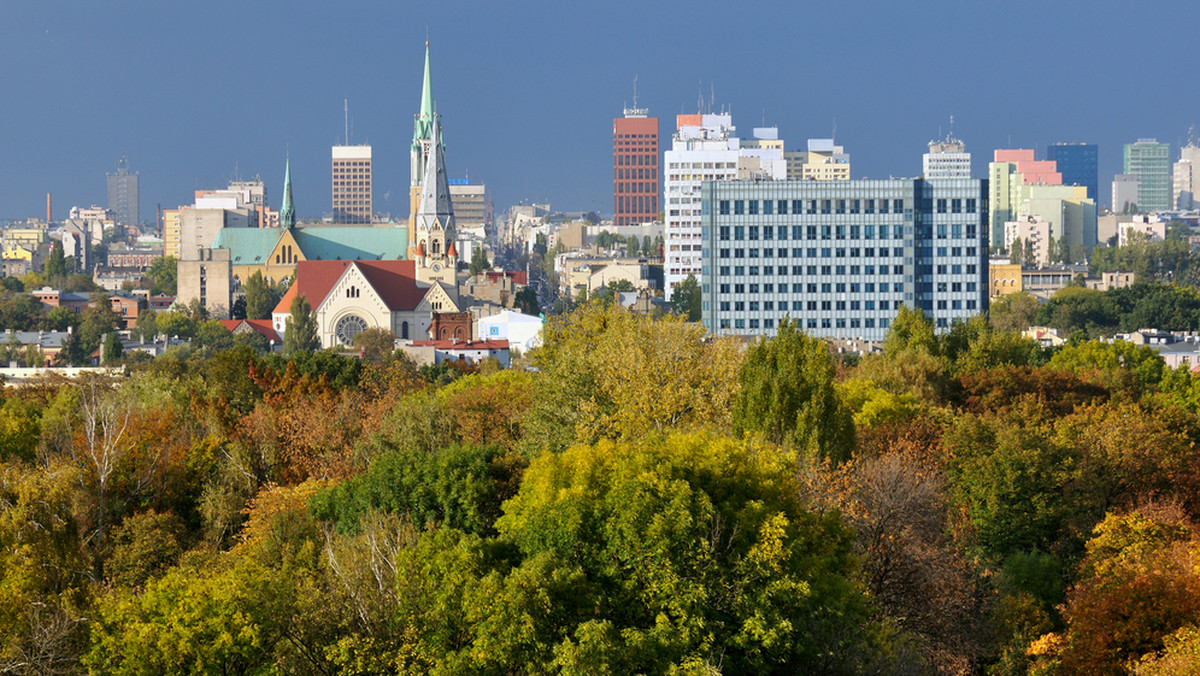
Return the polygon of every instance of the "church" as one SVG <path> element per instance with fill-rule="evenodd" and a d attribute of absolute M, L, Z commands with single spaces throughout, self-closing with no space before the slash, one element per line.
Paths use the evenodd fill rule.
<path fill-rule="evenodd" d="M 434 109 L 427 42 L 420 111 L 415 118 L 411 155 L 410 210 L 407 227 L 407 247 L 401 252 L 395 250 L 395 240 L 386 241 L 386 246 L 351 257 L 314 258 L 300 236 L 291 236 L 295 244 L 288 243 L 286 233 L 266 255 L 266 265 L 292 264 L 296 278 L 273 312 L 272 325 L 283 334 L 293 299 L 300 294 L 307 300 L 317 318 L 318 336 L 323 347 L 351 346 L 355 335 L 370 328 L 387 328 L 401 340 L 446 339 L 471 339 L 471 316 L 461 307 L 459 262 L 455 238 L 455 222 L 441 139 L 441 121 Z M 290 183 L 286 185 L 280 221 L 285 224 L 285 214 L 291 213 Z M 323 241 L 321 250 L 330 250 L 335 244 Z M 303 256 L 290 259 L 297 251 Z"/>

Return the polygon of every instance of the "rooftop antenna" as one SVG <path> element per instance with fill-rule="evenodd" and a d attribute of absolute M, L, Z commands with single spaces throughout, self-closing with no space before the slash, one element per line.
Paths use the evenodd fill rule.
<path fill-rule="evenodd" d="M 954 116 L 951 113 L 950 118 L 950 125 L 949 132 L 947 138 L 948 141 L 953 139 Z"/>
<path fill-rule="evenodd" d="M 710 81 L 710 89 L 709 112 L 712 113 L 715 109 L 715 84 Z"/>
<path fill-rule="evenodd" d="M 833 118 L 832 123 L 831 141 L 836 142 L 836 133 L 837 127 L 836 122 L 836 118 Z"/>
<path fill-rule="evenodd" d="M 637 81 L 638 77 L 635 73 L 633 80 L 633 108 L 637 109 Z"/>
<path fill-rule="evenodd" d="M 344 103 L 345 129 L 345 143 L 347 146 L 350 145 L 349 140 L 349 127 L 348 104 L 348 98 L 344 98 Z"/>
<path fill-rule="evenodd" d="M 1194 147 L 1196 146 L 1196 127 L 1194 124 L 1189 126 L 1188 139 L 1188 145 Z"/>
<path fill-rule="evenodd" d="M 698 107 L 697 114 L 704 114 L 704 101 L 702 93 L 702 81 L 698 85 Z"/>

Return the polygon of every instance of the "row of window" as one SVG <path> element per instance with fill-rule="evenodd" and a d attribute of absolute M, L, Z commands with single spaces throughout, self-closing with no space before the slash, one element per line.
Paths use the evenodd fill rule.
<path fill-rule="evenodd" d="M 880 275 L 894 274 L 899 275 L 904 274 L 904 266 L 872 265 L 809 265 L 805 266 L 793 265 L 790 269 L 791 276 L 815 275 L 827 276 L 832 274 L 841 275 L 875 275 L 877 268 Z M 718 268 L 721 277 L 733 276 L 738 277 L 747 275 L 753 277 L 764 276 L 776 275 L 776 267 L 772 265 L 760 266 L 755 265 L 745 266 L 732 266 L 723 265 Z M 936 269 L 937 274 L 975 274 L 977 269 L 975 265 L 940 265 L 936 266 L 917 266 L 930 274 Z M 786 276 L 790 273 L 787 265 L 781 265 L 777 267 L 779 276 Z"/>
<path fill-rule="evenodd" d="M 718 213 L 722 215 L 779 215 L 798 214 L 873 214 L 904 213 L 904 199 L 880 199 L 848 199 L 736 200 L 718 200 Z M 936 206 L 938 213 L 947 213 L 947 202 L 950 202 L 949 213 L 965 213 L 973 213 L 977 212 L 977 200 L 973 198 L 936 199 Z"/>
<path fill-rule="evenodd" d="M 791 301 L 790 310 L 794 312 L 815 311 L 827 312 L 834 311 L 867 311 L 899 309 L 903 301 L 876 300 L 850 301 L 813 300 L 803 301 Z M 768 312 L 789 310 L 787 301 L 779 301 L 777 309 L 774 301 L 722 301 L 717 305 L 720 312 Z M 978 300 L 943 300 L 937 301 L 939 310 L 973 310 L 977 309 Z"/>
<path fill-rule="evenodd" d="M 902 293 L 904 289 L 903 283 L 873 282 L 792 282 L 790 286 L 790 292 L 795 294 L 838 293 L 875 293 L 877 288 L 880 293 Z M 784 283 L 723 283 L 718 285 L 721 293 L 751 294 L 766 293 L 788 293 L 790 284 Z M 940 292 L 976 292 L 977 282 L 939 282 L 936 290 Z"/>
<path fill-rule="evenodd" d="M 791 257 L 798 258 L 873 258 L 904 257 L 904 250 L 900 247 L 893 248 L 881 247 L 877 249 L 873 247 L 860 248 L 856 247 L 823 247 L 819 249 L 814 247 L 805 249 L 795 248 L 790 249 Z M 788 258 L 789 249 L 784 248 L 746 248 L 721 248 L 718 252 L 718 259 L 727 259 Z M 948 252 L 957 257 L 965 256 L 974 258 L 977 251 L 976 247 L 937 247 L 938 257 L 945 258 Z M 921 247 L 918 252 L 924 258 L 932 256 L 934 249 L 930 247 Z M 970 265 L 972 271 L 976 266 Z"/>
<path fill-rule="evenodd" d="M 791 240 L 826 240 L 859 240 L 888 240 L 891 233 L 891 239 L 905 239 L 905 226 L 899 224 L 891 225 L 872 225 L 823 225 L 791 226 L 790 230 Z M 719 241 L 756 241 L 789 240 L 789 226 L 755 226 L 721 226 L 717 228 Z M 935 226 L 922 226 L 919 239 L 927 239 L 931 236 L 941 239 L 976 239 L 978 231 L 977 225 L 973 223 L 966 224 L 939 224 Z"/>
<path fill-rule="evenodd" d="M 844 329 L 849 322 L 849 328 L 864 328 L 871 329 L 875 328 L 877 322 L 879 328 L 884 329 L 889 328 L 890 318 L 809 318 L 804 321 L 805 328 L 811 330 L 819 327 L 824 329 L 835 328 Z M 750 329 L 760 329 L 760 319 L 732 319 L 733 328 L 745 329 L 748 321 Z M 768 329 L 774 329 L 776 320 L 772 318 L 761 319 L 761 328 Z M 719 325 L 721 329 L 730 329 L 731 319 L 719 319 Z M 779 318 L 781 323 L 787 316 Z"/>
<path fill-rule="evenodd" d="M 657 155 L 649 154 L 634 154 L 615 156 L 617 166 L 657 166 Z"/>

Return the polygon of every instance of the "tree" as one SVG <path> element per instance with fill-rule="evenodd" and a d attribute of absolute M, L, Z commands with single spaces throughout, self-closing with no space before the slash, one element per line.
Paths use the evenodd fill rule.
<path fill-rule="evenodd" d="M 1005 332 L 1016 332 L 1023 331 L 1031 326 L 1037 315 L 1039 308 L 1039 301 L 1028 293 L 1021 292 L 1004 295 L 992 301 L 989 306 L 989 320 L 998 331 Z"/>
<path fill-rule="evenodd" d="M 1022 266 L 1025 257 L 1023 240 L 1020 237 L 1016 237 L 1010 245 L 1009 255 L 1011 262 Z"/>
<path fill-rule="evenodd" d="M 306 298 L 298 294 L 291 303 L 290 314 L 285 321 L 285 333 L 283 343 L 285 356 L 289 356 L 304 352 L 312 352 L 321 348 L 317 333 L 316 319 Z"/>
<path fill-rule="evenodd" d="M 738 391 L 733 403 L 733 430 L 737 434 L 759 433 L 774 444 L 786 444 L 812 457 L 842 461 L 849 458 L 854 448 L 855 436 L 851 412 L 842 402 L 833 385 L 833 360 L 824 341 L 807 335 L 789 318 L 780 322 L 776 336 L 760 341 L 749 349 L 738 373 Z"/>
<path fill-rule="evenodd" d="M 469 275 L 472 277 L 490 269 L 487 253 L 483 246 L 473 246 L 472 254 L 469 266 Z"/>
<path fill-rule="evenodd" d="M 627 238 L 627 255 L 630 257 L 637 257 L 639 254 L 639 242 L 635 235 Z"/>
<path fill-rule="evenodd" d="M 364 360 L 378 364 L 390 358 L 395 351 L 396 336 L 391 330 L 380 327 L 374 327 L 356 334 L 353 339 L 353 346 L 359 350 Z"/>
<path fill-rule="evenodd" d="M 110 365 L 114 364 L 120 360 L 123 353 L 123 347 L 119 335 L 115 332 L 110 332 L 106 337 L 103 348 L 102 361 L 105 365 Z"/>
<path fill-rule="evenodd" d="M 521 313 L 533 316 L 537 316 L 542 312 L 538 302 L 537 293 L 535 288 L 531 286 L 525 286 L 516 292 L 513 299 L 513 305 L 514 309 Z"/>
<path fill-rule="evenodd" d="M 672 293 L 671 302 L 674 312 L 686 317 L 688 321 L 697 322 L 701 320 L 701 289 L 697 279 L 694 275 L 690 274 L 676 285 Z"/>
<path fill-rule="evenodd" d="M 276 287 L 266 282 L 260 271 L 255 271 L 247 280 L 245 290 L 246 319 L 270 319 L 274 309 L 279 302 L 281 295 Z"/>
<path fill-rule="evenodd" d="M 657 257 L 658 253 L 654 246 L 652 239 L 649 235 L 644 235 L 642 242 L 642 255 L 648 257 Z"/>
<path fill-rule="evenodd" d="M 174 257 L 167 256 L 154 260 L 146 274 L 151 283 L 150 290 L 152 295 L 177 295 L 177 261 Z"/>
<path fill-rule="evenodd" d="M 44 266 L 44 274 L 49 279 L 60 279 L 66 276 L 67 272 L 67 265 L 64 254 L 63 246 L 61 241 L 55 240 L 52 245 Z"/>

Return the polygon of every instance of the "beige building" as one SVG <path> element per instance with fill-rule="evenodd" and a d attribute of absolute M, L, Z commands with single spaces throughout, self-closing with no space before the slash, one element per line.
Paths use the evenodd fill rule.
<path fill-rule="evenodd" d="M 179 209 L 164 209 L 162 213 L 163 222 L 164 256 L 168 257 L 172 257 L 178 260 L 181 256 L 181 218 Z"/>
<path fill-rule="evenodd" d="M 1049 255 L 1051 238 L 1057 241 L 1062 238 L 1055 235 L 1054 223 L 1038 218 L 1031 217 L 1018 221 L 1010 221 L 1005 223 L 1005 250 L 1012 252 L 1014 243 L 1017 239 L 1021 239 L 1023 252 L 1034 251 L 1031 257 L 1027 252 L 1022 263 L 1031 259 L 1037 265 L 1043 267 L 1051 263 Z"/>
<path fill-rule="evenodd" d="M 450 193 L 456 225 L 460 232 L 469 231 L 476 231 L 479 235 L 484 236 L 483 230 L 488 220 L 488 210 L 486 186 L 455 181 L 449 184 Z"/>
<path fill-rule="evenodd" d="M 182 302 L 188 302 L 192 299 L 198 299 L 213 319 L 228 319 L 232 305 L 231 292 L 231 274 L 230 251 L 222 249 L 205 249 L 197 250 L 196 256 L 178 262 L 177 278 L 178 288 L 177 298 Z"/>
<path fill-rule="evenodd" d="M 334 223 L 365 224 L 372 221 L 373 208 L 372 149 L 371 145 L 344 145 L 332 147 L 332 203 L 333 219 Z"/>
<path fill-rule="evenodd" d="M 787 180 L 850 180 L 850 164 L 849 155 L 844 151 L 844 147 L 835 144 L 833 139 L 808 139 L 806 151 L 785 152 L 784 157 L 787 164 Z"/>
<path fill-rule="evenodd" d="M 1168 223 L 1160 219 L 1155 214 L 1139 214 L 1128 222 L 1122 222 L 1118 224 L 1118 246 L 1128 246 L 1135 238 L 1135 234 L 1141 234 L 1146 241 L 1152 242 L 1165 240 Z"/>
<path fill-rule="evenodd" d="M 1023 291 L 1022 282 L 1021 266 L 1006 259 L 992 259 L 989 264 L 989 275 L 990 297 L 993 298 Z"/>
<path fill-rule="evenodd" d="M 232 199 L 222 206 L 226 198 L 202 198 L 197 200 L 197 205 L 192 207 L 183 207 L 179 209 L 180 230 L 179 243 L 180 258 L 194 258 L 196 251 L 209 249 L 221 231 L 226 228 L 250 228 L 257 217 L 257 213 L 247 208 L 236 208 Z"/>

